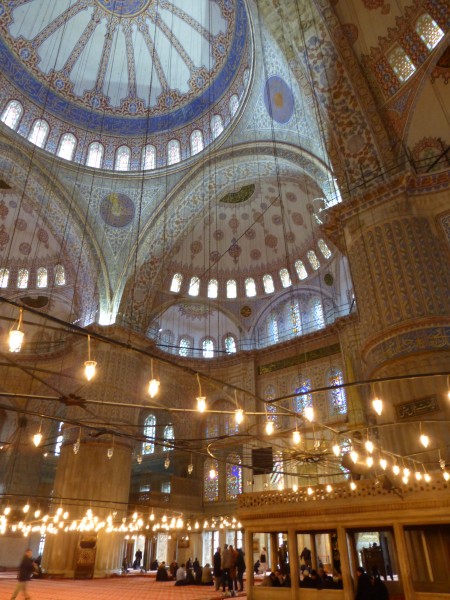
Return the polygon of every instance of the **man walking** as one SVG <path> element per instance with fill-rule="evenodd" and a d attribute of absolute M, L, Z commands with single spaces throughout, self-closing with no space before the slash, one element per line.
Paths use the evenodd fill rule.
<path fill-rule="evenodd" d="M 30 580 L 34 570 L 34 563 L 32 559 L 32 553 L 31 549 L 27 549 L 20 564 L 19 569 L 18 578 L 18 582 L 11 597 L 11 600 L 15 600 L 18 594 L 22 591 L 23 594 L 26 600 L 30 600 L 30 597 L 27 592 L 27 582 Z"/>

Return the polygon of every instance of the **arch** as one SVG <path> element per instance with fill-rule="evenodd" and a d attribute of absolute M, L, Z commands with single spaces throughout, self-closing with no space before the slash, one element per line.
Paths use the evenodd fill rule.
<path fill-rule="evenodd" d="M 179 140 L 173 139 L 168 142 L 167 149 L 167 164 L 172 165 L 181 162 L 181 148 Z"/>
<path fill-rule="evenodd" d="M 1 117 L 1 121 L 10 128 L 14 130 L 17 130 L 21 118 L 23 114 L 23 106 L 19 101 L 15 100 L 10 100 L 6 106 L 3 112 Z"/>
<path fill-rule="evenodd" d="M 242 493 L 243 484 L 242 479 L 242 473 L 241 458 L 239 454 L 235 453 L 230 453 L 226 458 L 226 499 L 227 501 L 236 499 L 238 495 Z"/>
<path fill-rule="evenodd" d="M 215 299 L 218 297 L 218 280 L 216 279 L 210 279 L 208 283 L 208 287 L 207 294 L 208 298 Z"/>
<path fill-rule="evenodd" d="M 203 358 L 213 358 L 214 356 L 214 341 L 212 338 L 208 337 L 209 338 L 205 338 L 202 342 L 202 352 Z"/>
<path fill-rule="evenodd" d="M 190 281 L 188 292 L 190 296 L 196 297 L 199 295 L 200 287 L 200 280 L 197 276 L 193 276 Z"/>
<path fill-rule="evenodd" d="M 192 337 L 188 336 L 183 336 L 180 338 L 179 345 L 179 349 L 178 354 L 181 356 L 186 357 L 191 356 L 194 343 Z"/>
<path fill-rule="evenodd" d="M 172 278 L 170 289 L 171 292 L 177 293 L 180 291 L 182 283 L 183 277 L 181 273 L 175 273 Z"/>
<path fill-rule="evenodd" d="M 279 272 L 281 283 L 283 288 L 286 288 L 291 286 L 292 284 L 289 272 L 287 268 L 281 268 Z"/>
<path fill-rule="evenodd" d="M 141 168 L 144 170 L 151 170 L 156 168 L 156 149 L 152 144 L 148 144 L 142 149 Z"/>
<path fill-rule="evenodd" d="M 329 412 L 330 416 L 336 416 L 346 414 L 348 409 L 345 388 L 338 388 L 334 390 L 329 390 L 328 394 L 329 406 Z M 341 369 L 337 367 L 331 367 L 327 374 L 327 386 L 341 386 L 344 382 L 343 373 Z"/>
<path fill-rule="evenodd" d="M 163 434 L 163 438 L 165 445 L 165 450 L 170 451 L 174 450 L 174 445 L 173 445 L 175 438 L 174 430 L 174 426 L 171 424 L 165 426 Z"/>
<path fill-rule="evenodd" d="M 17 281 L 17 287 L 20 289 L 25 289 L 28 287 L 29 277 L 29 270 L 25 268 L 21 268 L 18 270 Z"/>
<path fill-rule="evenodd" d="M 10 272 L 8 268 L 0 268 L 0 288 L 7 288 L 8 286 Z"/>
<path fill-rule="evenodd" d="M 143 442 L 142 447 L 142 454 L 144 455 L 153 454 L 155 450 L 155 446 L 154 442 L 156 435 L 156 416 L 153 414 L 149 414 L 145 419 L 143 427 L 143 434 L 147 439 Z"/>
<path fill-rule="evenodd" d="M 57 264 L 55 267 L 55 285 L 57 286 L 61 286 L 65 285 L 66 281 L 66 278 L 64 266 L 61 264 Z"/>
<path fill-rule="evenodd" d="M 211 119 L 211 129 L 212 137 L 214 140 L 218 138 L 220 136 L 224 129 L 222 116 L 220 115 L 214 115 Z"/>
<path fill-rule="evenodd" d="M 115 163 L 114 167 L 116 171 L 130 171 L 131 155 L 131 151 L 129 147 L 125 145 L 121 145 L 116 151 L 115 156 Z"/>
<path fill-rule="evenodd" d="M 237 297 L 237 284 L 235 280 L 231 279 L 227 281 L 226 286 L 226 297 L 230 299 L 238 298 Z"/>
<path fill-rule="evenodd" d="M 312 394 L 308 393 L 312 387 L 310 378 L 298 375 L 294 382 L 294 390 L 293 390 L 296 395 L 293 399 L 293 410 L 297 413 L 303 413 L 306 407 L 313 407 L 313 399 Z"/>
<path fill-rule="evenodd" d="M 256 284 L 254 279 L 250 277 L 249 277 L 245 279 L 245 288 L 246 296 L 249 297 L 253 297 L 257 295 Z"/>
<path fill-rule="evenodd" d="M 229 103 L 230 117 L 234 117 L 238 110 L 239 106 L 239 101 L 238 96 L 235 94 L 230 97 Z"/>
<path fill-rule="evenodd" d="M 43 119 L 38 119 L 34 121 L 34 122 L 28 136 L 28 140 L 35 145 L 40 148 L 44 148 L 49 132 L 50 128 L 48 122 Z"/>
<path fill-rule="evenodd" d="M 66 133 L 61 136 L 57 152 L 57 156 L 65 159 L 71 161 L 74 157 L 77 145 L 77 141 L 76 136 L 70 133 Z"/>
<path fill-rule="evenodd" d="M 268 294 L 273 293 L 275 290 L 273 279 L 271 274 L 264 274 L 262 280 L 265 293 Z"/>
<path fill-rule="evenodd" d="M 219 467 L 217 459 L 207 458 L 204 463 L 203 474 L 203 498 L 205 502 L 217 502 L 219 499 Z M 210 473 L 212 469 L 215 471 L 215 477 L 211 478 Z"/>
<path fill-rule="evenodd" d="M 39 267 L 37 270 L 36 281 L 38 289 L 39 288 L 46 288 L 48 284 L 48 273 L 47 268 L 43 267 Z"/>
<path fill-rule="evenodd" d="M 234 335 L 232 334 L 227 334 L 224 339 L 224 347 L 227 354 L 232 354 L 236 353 L 237 349 L 236 339 Z"/>
<path fill-rule="evenodd" d="M 197 129 L 192 132 L 190 136 L 190 145 L 191 155 L 195 155 L 201 152 L 204 148 L 203 135 L 201 131 Z"/>
<path fill-rule="evenodd" d="M 104 153 L 104 149 L 103 145 L 99 142 L 92 142 L 88 148 L 86 162 L 86 166 L 96 168 L 101 168 L 103 160 Z"/>

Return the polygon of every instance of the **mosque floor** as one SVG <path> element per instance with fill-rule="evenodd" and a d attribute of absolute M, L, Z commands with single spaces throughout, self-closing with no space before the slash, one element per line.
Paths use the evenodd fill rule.
<path fill-rule="evenodd" d="M 210 587 L 193 586 L 175 587 L 174 582 L 156 582 L 154 578 L 142 576 L 126 576 L 107 579 L 83 580 L 65 580 L 43 579 L 31 580 L 28 585 L 28 590 L 31 600 L 137 600 L 206 600 L 220 600 L 223 596 L 222 591 L 215 591 Z M 0 576 L 0 598 L 7 600 L 11 595 L 17 582 L 15 574 L 3 572 Z M 240 592 L 239 597 L 245 600 L 246 595 Z"/>

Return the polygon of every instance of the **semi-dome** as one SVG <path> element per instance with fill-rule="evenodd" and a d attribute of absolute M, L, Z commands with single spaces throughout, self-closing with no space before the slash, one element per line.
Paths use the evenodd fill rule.
<path fill-rule="evenodd" d="M 155 167 L 169 163 L 167 145 L 172 138 L 180 143 L 180 160 L 198 152 L 216 138 L 235 116 L 249 78 L 249 26 L 244 0 L 223 0 L 219 2 L 174 0 L 60 0 L 56 3 L 45 0 L 32 0 L 26 3 L 10 3 L 0 5 L 0 49 L 6 88 L 3 97 L 21 102 L 25 116 L 18 127 L 18 132 L 27 137 L 35 119 L 47 119 L 49 133 L 43 147 L 57 153 L 61 136 L 68 133 L 75 136 L 77 143 L 74 159 L 84 163 L 89 144 L 95 141 L 117 148 L 126 141 L 131 149 L 130 168 L 140 168 L 140 152 L 149 143 L 156 148 Z M 189 140 L 194 131 L 200 131 L 201 139 L 193 148 Z M 106 156 L 102 166 L 113 168 L 114 160 Z"/>

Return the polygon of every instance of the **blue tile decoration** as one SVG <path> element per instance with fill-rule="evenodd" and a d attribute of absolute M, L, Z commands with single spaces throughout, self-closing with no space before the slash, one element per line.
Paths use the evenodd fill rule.
<path fill-rule="evenodd" d="M 269 114 L 273 120 L 281 124 L 287 123 L 292 117 L 294 110 L 294 97 L 292 91 L 286 82 L 280 76 L 271 76 L 266 82 L 264 90 L 264 103 Z"/>

